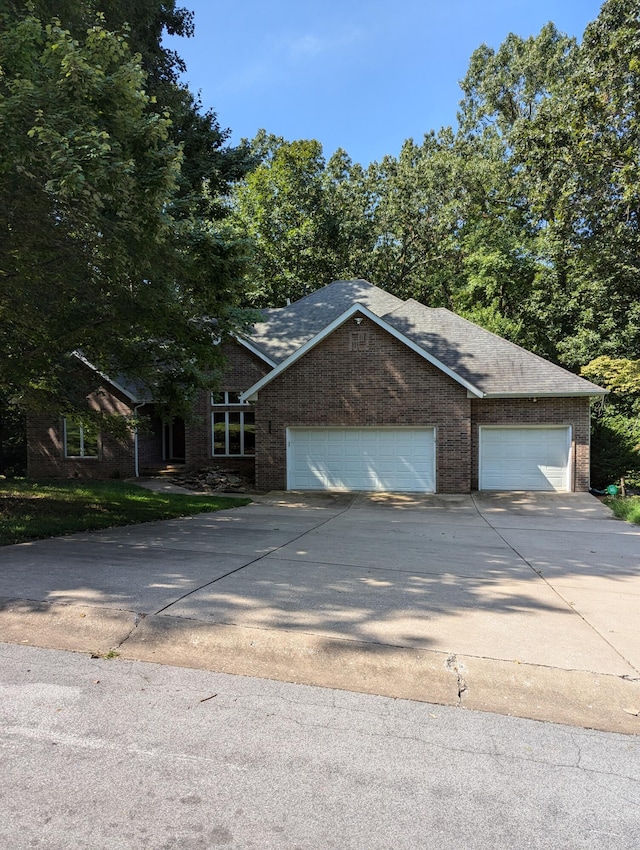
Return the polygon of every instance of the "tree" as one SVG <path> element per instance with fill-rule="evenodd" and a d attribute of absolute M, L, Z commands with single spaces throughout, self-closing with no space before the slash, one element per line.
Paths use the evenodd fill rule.
<path fill-rule="evenodd" d="M 605 404 L 598 408 L 593 419 L 592 438 L 592 476 L 595 486 L 603 487 L 623 476 L 637 481 L 640 477 L 640 359 L 618 358 L 602 355 L 584 366 L 581 371 L 582 375 L 608 389 L 610 393 Z"/>
<path fill-rule="evenodd" d="M 140 56 L 132 53 L 125 33 L 113 30 L 91 4 L 68 1 L 73 32 L 57 19 L 41 20 L 18 3 L 2 17 L 0 44 L 0 346 L 7 355 L 0 360 L 0 383 L 23 408 L 65 413 L 81 409 L 88 387 L 80 372 L 71 376 L 69 354 L 78 349 L 101 370 L 114 376 L 124 372 L 149 386 L 158 402 L 177 412 L 186 410 L 194 388 L 211 379 L 211 372 L 220 366 L 219 349 L 211 342 L 242 321 L 235 307 L 240 298 L 239 250 L 222 238 L 218 221 L 225 211 L 219 195 L 229 191 L 229 181 L 244 168 L 244 153 L 223 149 L 225 138 L 211 114 L 201 115 L 191 94 L 177 84 L 166 55 L 147 50 L 148 73 L 142 69 Z M 146 1 L 145 8 L 160 16 L 175 4 Z"/>
<path fill-rule="evenodd" d="M 338 229 L 337 219 L 326 198 L 324 181 L 325 161 L 320 143 L 314 140 L 298 140 L 290 142 L 261 130 L 251 143 L 251 151 L 258 164 L 235 189 L 232 202 L 232 221 L 236 232 L 247 241 L 251 255 L 251 272 L 247 280 L 248 296 L 255 306 L 283 306 L 288 298 L 294 300 L 323 285 L 335 276 L 339 268 Z"/>
<path fill-rule="evenodd" d="M 451 157 L 451 137 L 445 132 L 438 137 L 433 133 L 426 135 L 420 146 L 410 139 L 404 143 L 398 158 L 387 156 L 379 163 L 373 163 L 367 171 L 376 199 L 372 214 L 373 234 L 369 263 L 370 279 L 402 298 L 413 297 L 436 306 L 441 305 L 452 306 L 453 280 L 460 269 L 457 233 L 460 222 L 459 212 L 461 199 L 458 185 L 452 176 L 455 163 Z"/>
<path fill-rule="evenodd" d="M 536 196 L 552 211 L 550 236 L 557 239 L 556 232 L 562 228 L 570 257 L 568 293 L 564 295 L 564 338 L 558 345 L 565 362 L 581 364 L 602 353 L 620 357 L 636 356 L 640 351 L 640 310 L 637 297 L 637 283 L 640 272 L 638 217 L 640 212 L 640 164 L 637 153 L 640 146 L 640 63 L 640 32 L 637 3 L 630 0 L 607 0 L 596 20 L 586 28 L 570 90 L 560 94 L 540 112 L 527 145 L 521 145 L 525 166 L 538 175 Z"/>

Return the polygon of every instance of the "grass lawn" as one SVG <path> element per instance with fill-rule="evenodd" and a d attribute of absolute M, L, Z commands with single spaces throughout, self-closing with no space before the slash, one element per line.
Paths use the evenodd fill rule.
<path fill-rule="evenodd" d="M 628 496 L 626 497 L 611 497 L 604 499 L 607 506 L 611 508 L 616 516 L 631 523 L 640 524 L 640 496 Z"/>
<path fill-rule="evenodd" d="M 48 481 L 0 480 L 0 546 L 77 532 L 165 519 L 230 508 L 248 504 L 252 500 L 219 496 L 202 496 L 159 493 L 150 491 L 134 485 L 113 481 Z"/>

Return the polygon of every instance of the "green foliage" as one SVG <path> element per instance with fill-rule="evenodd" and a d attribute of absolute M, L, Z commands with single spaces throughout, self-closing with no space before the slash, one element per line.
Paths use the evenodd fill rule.
<path fill-rule="evenodd" d="M 24 415 L 12 405 L 4 394 L 0 393 L 0 474 L 9 477 L 21 476 L 26 474 L 27 453 L 26 448 L 26 420 Z"/>
<path fill-rule="evenodd" d="M 603 355 L 586 364 L 581 370 L 581 374 L 588 379 L 610 390 L 609 402 L 615 409 L 628 415 L 640 415 L 640 360 L 633 360 L 626 358 L 613 358 L 609 356 Z"/>
<path fill-rule="evenodd" d="M 619 358 L 640 350 L 640 312 L 637 299 L 637 282 L 640 271 L 638 212 L 640 205 L 640 164 L 636 153 L 640 144 L 638 109 L 639 73 L 637 58 L 640 41 L 636 0 L 607 0 L 596 21 L 589 25 L 570 65 L 570 75 L 539 106 L 533 120 L 519 127 L 513 138 L 514 159 L 518 162 L 532 213 L 537 217 L 541 250 L 548 263 L 548 272 L 539 276 L 547 297 L 559 358 L 574 368 L 604 353 Z"/>
<path fill-rule="evenodd" d="M 255 306 L 283 306 L 287 298 L 294 300 L 332 279 L 339 270 L 337 222 L 324 187 L 325 162 L 319 142 L 302 140 L 291 142 L 261 131 L 251 143 L 251 153 L 259 163 L 236 189 L 232 202 L 232 225 L 236 234 L 250 245 L 251 259 L 247 282 L 249 300 Z"/>
<path fill-rule="evenodd" d="M 113 481 L 82 481 L 31 482 L 17 480 L 0 482 L 0 546 L 70 533 L 165 519 L 227 509 L 248 504 L 251 500 L 216 496 L 195 496 L 152 492 L 137 486 Z"/>
<path fill-rule="evenodd" d="M 592 430 L 592 482 L 596 487 L 601 488 L 623 476 L 635 479 L 640 476 L 640 360 L 618 359 L 603 355 L 595 359 L 582 368 L 581 375 L 601 385 L 610 391 L 606 404 L 594 413 Z"/>
<path fill-rule="evenodd" d="M 218 348 L 211 342 L 243 321 L 235 309 L 240 300 L 240 248 L 222 237 L 220 221 L 225 212 L 221 198 L 246 167 L 245 152 L 223 148 L 225 139 L 212 113 L 201 114 L 191 93 L 177 83 L 178 60 L 159 46 L 162 29 L 189 32 L 190 15 L 169 2 L 146 0 L 141 4 L 101 3 L 104 14 L 90 1 L 70 0 L 61 7 L 67 19 L 36 17 L 25 3 L 14 3 L 12 11 L 1 16 L 0 40 L 0 347 L 9 354 L 0 361 L 0 384 L 21 408 L 66 414 L 84 408 L 89 374 L 70 373 L 69 353 L 78 349 L 99 369 L 114 376 L 124 373 L 150 388 L 159 406 L 180 415 L 188 408 L 195 388 L 211 381 L 211 373 L 221 366 Z M 57 5 L 43 1 L 35 5 L 45 16 Z M 127 15 L 134 16 L 131 27 L 124 26 Z"/>
<path fill-rule="evenodd" d="M 620 497 L 608 498 L 605 500 L 608 507 L 612 509 L 616 517 L 635 524 L 640 524 L 640 497 L 635 496 L 624 498 Z"/>
<path fill-rule="evenodd" d="M 637 479 L 640 473 L 640 422 L 620 414 L 607 413 L 594 417 L 592 425 L 591 454 L 591 484 L 598 489 L 602 489 L 611 483 L 615 483 L 622 477 Z"/>

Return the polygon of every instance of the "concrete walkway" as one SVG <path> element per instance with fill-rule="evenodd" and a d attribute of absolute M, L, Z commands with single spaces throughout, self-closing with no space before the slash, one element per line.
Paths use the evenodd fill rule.
<path fill-rule="evenodd" d="M 0 640 L 105 654 L 115 649 L 120 656 L 463 706 L 631 733 L 640 733 L 640 529 L 619 521 L 592 496 L 581 494 L 476 494 L 472 496 L 416 496 L 409 494 L 316 494 L 273 493 L 235 510 L 1 548 L 0 554 Z"/>

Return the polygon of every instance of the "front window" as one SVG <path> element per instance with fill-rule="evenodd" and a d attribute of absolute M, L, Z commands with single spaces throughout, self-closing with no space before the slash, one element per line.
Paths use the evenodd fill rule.
<path fill-rule="evenodd" d="M 212 406 L 246 405 L 248 402 L 241 402 L 239 397 L 241 393 L 234 391 L 219 391 L 211 393 L 211 402 Z"/>
<path fill-rule="evenodd" d="M 64 437 L 65 457 L 70 458 L 98 458 L 98 437 L 96 429 L 91 425 L 84 424 L 73 420 L 64 419 Z"/>
<path fill-rule="evenodd" d="M 212 413 L 212 432 L 213 456 L 229 455 L 234 456 L 255 455 L 255 417 L 252 411 L 217 411 Z"/>

